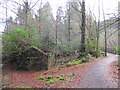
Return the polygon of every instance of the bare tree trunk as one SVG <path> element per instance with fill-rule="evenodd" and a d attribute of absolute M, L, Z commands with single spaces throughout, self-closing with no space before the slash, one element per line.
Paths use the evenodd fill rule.
<path fill-rule="evenodd" d="M 90 46 L 91 36 L 91 32 L 92 28 L 91 30 L 92 26 L 92 20 L 91 19 L 92 15 L 90 10 L 89 13 L 90 19 L 86 22 L 89 22 L 90 26 L 89 24 L 88 33 L 88 54 L 90 51 Z"/>
<path fill-rule="evenodd" d="M 69 44 L 70 46 L 70 41 L 71 41 L 70 37 L 71 33 L 70 32 L 71 28 L 70 15 L 70 2 L 67 3 L 69 3 L 68 16 L 68 32 L 69 36 L 68 37 Z"/>
<path fill-rule="evenodd" d="M 42 15 L 41 11 L 42 5 L 42 0 L 41 0 L 40 4 L 39 13 L 39 20 L 38 18 L 39 24 L 39 32 L 40 36 L 39 34 L 40 41 L 42 37 L 41 34 L 42 36 L 41 24 L 41 13 Z"/>
<path fill-rule="evenodd" d="M 28 8 L 29 10 L 28 0 L 27 0 L 23 3 L 25 4 L 25 29 L 27 29 L 28 16 Z"/>
<path fill-rule="evenodd" d="M 104 22 L 104 26 L 105 38 L 105 56 L 107 56 L 107 35 L 106 24 L 104 11 L 103 6 L 102 4 L 103 16 Z"/>
<path fill-rule="evenodd" d="M 82 31 L 81 38 L 81 47 L 80 52 L 85 53 L 85 0 L 83 0 L 82 3 L 82 24 L 81 33 Z"/>
<path fill-rule="evenodd" d="M 39 35 L 40 33 L 39 37 L 41 40 L 41 22 L 40 11 L 39 12 Z"/>
<path fill-rule="evenodd" d="M 105 17 L 104 19 L 104 24 L 105 36 L 105 56 L 107 56 L 107 35 L 106 26 Z"/>
<path fill-rule="evenodd" d="M 7 5 L 7 0 L 6 2 L 6 34 L 8 34 L 8 23 L 7 18 L 8 14 L 7 10 L 8 6 Z"/>
<path fill-rule="evenodd" d="M 56 22 L 55 23 L 56 27 L 55 25 L 56 30 L 55 37 L 56 41 L 56 45 L 55 54 L 55 60 L 53 66 L 56 64 L 57 58 L 57 54 L 58 50 L 57 52 L 58 44 L 58 35 L 57 37 L 58 33 L 58 21 L 57 20 L 58 16 L 56 16 Z"/>
<path fill-rule="evenodd" d="M 98 26 L 96 34 L 97 32 L 97 41 L 96 44 L 97 42 L 96 50 L 96 54 L 97 52 L 96 58 L 98 58 L 99 50 L 99 33 L 100 21 L 100 0 L 99 0 L 98 11 Z"/>
<path fill-rule="evenodd" d="M 118 3 L 118 29 L 120 29 L 120 0 Z M 118 40 L 119 40 L 120 40 L 120 31 L 118 31 Z M 120 60 L 118 60 L 119 70 L 120 68 Z M 118 47 L 120 44 L 120 42 L 118 41 Z M 120 54 L 118 57 L 120 58 Z"/>
<path fill-rule="evenodd" d="M 120 0 L 118 3 L 118 29 L 120 29 Z M 120 36 L 120 31 L 118 31 L 118 37 L 120 37 L 119 34 Z M 118 39 L 119 41 L 120 39 L 120 38 Z M 120 43 L 119 44 L 120 46 Z"/>
<path fill-rule="evenodd" d="M 97 52 L 96 58 L 98 58 L 99 54 L 98 56 L 99 52 L 99 29 L 100 25 L 99 27 L 99 22 L 98 22 L 97 35 L 97 42 L 96 46 L 97 44 L 96 49 L 96 54 Z"/>

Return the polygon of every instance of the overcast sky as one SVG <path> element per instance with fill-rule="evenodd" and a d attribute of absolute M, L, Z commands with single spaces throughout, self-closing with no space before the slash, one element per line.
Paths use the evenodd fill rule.
<path fill-rule="evenodd" d="M 100 3 L 98 3 L 99 0 L 85 0 L 86 2 L 86 9 L 87 11 L 89 7 L 92 12 L 93 13 L 94 13 L 97 18 L 98 16 L 98 4 L 101 4 L 100 5 L 102 10 L 102 8 L 102 2 L 104 7 L 105 13 L 107 16 L 105 17 L 107 18 L 111 17 L 107 15 L 107 14 L 116 13 L 117 13 L 118 5 L 118 1 L 120 1 L 120 0 L 100 0 L 100 2 Z M 48 2 L 46 1 L 50 2 L 51 8 L 52 6 L 52 11 L 54 15 L 55 16 L 57 8 L 60 6 L 66 7 L 65 6 L 65 5 L 67 1 L 68 0 L 43 0 L 41 1 Z M 4 11 L 1 7 L 0 9 L 0 13 L 1 11 L 0 15 L 0 19 L 5 17 L 5 15 L 1 12 L 3 11 L 4 13 Z M 0 32 L 3 31 L 4 27 L 1 23 L 0 30 Z M 11 13 L 9 13 L 9 16 L 13 16 L 13 17 L 15 16 Z M 101 21 L 103 19 L 102 15 L 102 11 L 101 12 Z M 34 3 L 36 0 L 30 0 Z M 4 0 L 0 0 L 1 1 L 6 1 Z M 14 0 L 17 1 L 21 1 L 19 0 Z M 12 9 L 12 6 L 11 7 Z"/>
<path fill-rule="evenodd" d="M 97 16 L 95 17 L 98 17 L 98 4 L 100 4 L 101 11 L 101 21 L 103 17 L 102 16 L 102 12 L 103 14 L 102 9 L 102 5 L 103 5 L 105 12 L 104 10 L 105 14 L 117 13 L 118 5 L 118 1 L 120 1 L 120 0 L 84 0 L 86 1 L 86 9 L 88 10 L 89 7 L 92 12 L 93 13 Z M 56 12 L 57 8 L 56 7 L 60 6 L 62 6 L 60 5 L 65 6 L 65 3 L 68 1 L 66 0 L 47 0 L 45 1 L 49 1 L 52 7 L 54 15 Z M 107 19 L 109 16 L 106 16 Z M 81 1 L 83 0 L 78 0 Z M 72 0 L 74 1 L 76 0 Z M 98 2 L 100 1 L 100 3 Z"/>

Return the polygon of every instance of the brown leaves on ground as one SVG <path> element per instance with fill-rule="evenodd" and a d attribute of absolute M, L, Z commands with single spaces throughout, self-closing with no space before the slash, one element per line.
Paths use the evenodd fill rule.
<path fill-rule="evenodd" d="M 83 63 L 83 64 L 75 66 L 62 68 L 61 69 L 57 69 L 55 68 L 50 70 L 36 71 L 35 70 L 25 71 L 11 70 L 13 69 L 12 64 L 7 65 L 4 69 L 3 67 L 3 76 L 5 76 L 9 79 L 6 80 L 6 83 L 11 83 L 5 87 L 9 88 L 24 87 L 36 88 L 40 88 L 53 87 L 51 88 L 55 87 L 55 88 L 64 86 L 67 83 L 72 81 L 72 79 L 77 79 L 79 81 L 78 77 L 80 77 L 80 75 L 79 71 L 82 71 L 83 69 L 83 65 L 86 63 Z M 36 78 L 42 76 L 50 76 L 48 75 L 56 76 L 61 75 L 61 74 L 65 75 L 62 77 L 67 79 L 64 81 L 60 80 L 62 81 L 57 82 L 54 84 L 47 85 L 42 82 L 45 82 L 41 80 L 37 80 Z M 69 78 L 67 76 L 68 73 L 75 73 L 76 75 L 75 77 Z M 82 66 L 82 70 L 81 68 Z"/>

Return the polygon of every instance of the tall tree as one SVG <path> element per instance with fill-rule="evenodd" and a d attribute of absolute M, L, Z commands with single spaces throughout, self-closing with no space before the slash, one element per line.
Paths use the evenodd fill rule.
<path fill-rule="evenodd" d="M 104 28 L 105 36 L 104 36 L 105 38 L 104 43 L 105 41 L 105 56 L 107 56 L 107 36 L 106 23 L 105 15 L 104 11 L 103 4 L 102 5 L 103 16 L 104 22 Z"/>
<path fill-rule="evenodd" d="M 71 34 L 71 28 L 72 30 L 71 25 L 71 14 L 70 16 L 71 10 L 70 12 L 71 8 L 71 2 L 69 0 L 68 5 L 68 10 L 67 8 L 68 14 L 68 36 L 69 46 L 70 44 L 71 38 L 70 40 Z"/>
<path fill-rule="evenodd" d="M 85 53 L 85 0 L 82 0 L 82 19 L 81 32 L 82 33 L 81 36 L 81 47 L 80 51 L 83 53 Z"/>
<path fill-rule="evenodd" d="M 118 3 L 118 29 L 120 29 L 120 0 Z M 120 36 L 120 31 L 118 33 Z"/>
<path fill-rule="evenodd" d="M 39 25 L 38 25 L 40 37 L 41 40 L 41 30 L 42 32 L 41 28 L 42 30 L 41 23 L 42 19 L 41 21 L 42 18 L 41 15 L 42 17 L 42 2 L 41 0 L 38 12 L 38 21 Z"/>
<path fill-rule="evenodd" d="M 8 7 L 7 2 L 6 0 L 6 29 L 8 33 L 8 24 L 7 20 L 8 16 L 8 10 L 7 7 L 8 9 L 7 5 Z"/>
<path fill-rule="evenodd" d="M 51 34 L 53 27 L 53 22 L 54 18 L 52 13 L 52 9 L 49 3 L 48 1 L 47 4 L 46 2 L 42 9 L 41 18 L 42 23 L 41 21 L 42 29 L 43 29 L 42 32 L 42 37 L 51 36 L 52 32 Z"/>
<path fill-rule="evenodd" d="M 55 36 L 56 34 L 55 40 L 56 38 L 56 47 L 58 46 L 58 41 L 63 39 L 64 36 L 61 37 L 62 33 L 63 21 L 63 12 L 62 7 L 58 7 L 56 17 L 56 32 Z M 57 48 L 56 48 L 56 52 L 57 52 Z"/>
<path fill-rule="evenodd" d="M 99 54 L 99 37 L 100 25 L 100 0 L 99 0 L 98 9 L 98 28 L 95 30 L 97 30 L 96 33 L 97 36 L 95 37 L 97 38 L 96 43 L 97 43 L 96 46 L 97 44 L 96 49 L 96 53 L 97 53 L 96 57 L 98 58 Z"/>
<path fill-rule="evenodd" d="M 57 32 L 57 37 L 59 38 L 57 38 L 59 42 L 62 41 L 63 43 L 64 39 L 64 35 L 63 37 L 64 34 L 63 33 L 65 32 L 63 20 L 64 16 L 63 17 L 63 13 L 64 15 L 62 7 L 58 7 L 56 17 L 56 26 L 57 30 L 56 28 Z"/>
<path fill-rule="evenodd" d="M 66 40 L 68 41 L 66 41 L 68 45 L 70 45 L 72 49 L 72 47 L 76 48 L 77 49 L 76 47 L 79 47 L 80 45 L 80 36 L 81 32 L 80 34 L 81 28 L 80 30 L 81 24 L 81 15 L 80 8 L 81 8 L 78 3 L 79 2 L 75 2 L 71 0 L 68 0 L 67 4 L 66 2 L 66 8 L 64 20 L 65 29 L 64 33 L 65 31 Z M 77 41 L 77 43 L 78 44 L 74 45 L 71 43 L 74 42 Z"/>

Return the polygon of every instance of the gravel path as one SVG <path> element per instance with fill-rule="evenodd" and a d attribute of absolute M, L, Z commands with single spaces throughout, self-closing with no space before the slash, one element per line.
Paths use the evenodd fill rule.
<path fill-rule="evenodd" d="M 118 82 L 115 82 L 110 74 L 109 75 L 110 64 L 118 59 L 118 56 L 117 55 L 109 54 L 108 53 L 108 57 L 102 59 L 90 66 L 89 69 L 88 69 L 82 73 L 80 82 L 79 87 L 82 88 L 116 88 L 118 87 L 118 83 L 117 85 Z"/>

